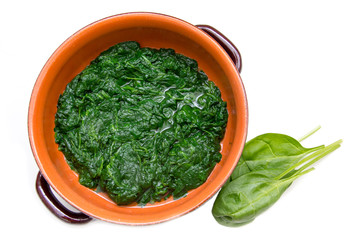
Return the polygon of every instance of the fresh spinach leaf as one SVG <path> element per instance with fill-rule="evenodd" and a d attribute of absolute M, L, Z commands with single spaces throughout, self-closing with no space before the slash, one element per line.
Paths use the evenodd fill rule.
<path fill-rule="evenodd" d="M 230 182 L 226 187 L 221 190 L 214 204 L 212 211 L 213 215 L 217 221 L 223 225 L 230 226 L 240 226 L 248 223 L 254 220 L 257 216 L 270 207 L 279 199 L 281 195 L 287 188 L 293 179 L 281 180 L 275 180 L 265 175 L 255 172 L 250 172 L 243 175 Z"/>
<path fill-rule="evenodd" d="M 342 141 L 337 141 L 327 146 L 321 146 L 313 148 L 305 148 L 296 140 L 288 136 L 280 134 L 265 134 L 255 138 L 247 143 L 244 148 L 244 152 L 237 166 L 228 181 L 220 191 L 215 201 L 212 209 L 212 213 L 217 222 L 223 225 L 232 227 L 239 226 L 252 222 L 255 218 L 270 207 L 276 202 L 295 179 L 313 170 L 310 166 L 325 156 L 339 148 Z"/>
<path fill-rule="evenodd" d="M 256 137 L 246 143 L 241 157 L 242 161 L 239 161 L 237 167 L 243 168 L 245 164 L 250 171 L 263 171 L 263 174 L 267 174 L 271 177 L 275 177 L 297 162 L 306 155 L 324 147 L 325 146 L 320 146 L 312 148 L 305 148 L 295 139 L 287 135 L 274 133 L 267 133 Z M 238 169 L 236 169 L 231 176 L 231 180 L 238 177 Z"/>

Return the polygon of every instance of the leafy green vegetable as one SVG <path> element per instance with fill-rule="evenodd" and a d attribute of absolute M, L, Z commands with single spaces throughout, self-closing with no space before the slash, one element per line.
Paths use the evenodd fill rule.
<path fill-rule="evenodd" d="M 297 162 L 307 154 L 308 154 L 324 147 L 325 146 L 320 146 L 312 148 L 304 148 L 298 141 L 291 137 L 286 135 L 273 133 L 268 133 L 256 137 L 246 143 L 241 158 L 244 163 L 250 171 L 255 171 L 259 172 L 263 170 L 270 178 L 278 175 Z M 231 177 L 231 179 L 238 178 L 238 171 L 236 168 Z M 238 167 L 243 167 L 241 163 L 236 166 Z"/>
<path fill-rule="evenodd" d="M 82 185 L 95 189 L 99 186 L 118 204 L 128 204 L 136 201 L 140 204 L 157 201 L 172 195 L 176 198 L 182 197 L 186 192 L 199 186 L 205 181 L 213 168 L 221 159 L 220 142 L 224 135 L 228 117 L 226 102 L 222 101 L 220 92 L 213 82 L 209 81 L 205 73 L 198 70 L 197 62 L 170 49 L 161 49 L 141 48 L 137 42 L 123 42 L 112 47 L 103 53 L 70 82 L 59 99 L 55 122 L 55 139 L 72 169 L 79 173 L 79 180 Z"/>
<path fill-rule="evenodd" d="M 243 154 L 229 180 L 220 191 L 213 205 L 212 213 L 215 219 L 221 224 L 227 226 L 240 226 L 248 223 L 252 221 L 259 215 L 273 205 L 281 196 L 294 180 L 312 170 L 311 165 L 333 151 L 340 147 L 341 139 L 328 146 L 321 146 L 313 148 L 305 148 L 296 140 L 288 136 L 280 134 L 264 134 L 251 140 L 245 145 Z"/>

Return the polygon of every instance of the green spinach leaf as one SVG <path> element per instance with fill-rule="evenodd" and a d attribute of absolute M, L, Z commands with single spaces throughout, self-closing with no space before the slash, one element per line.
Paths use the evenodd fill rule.
<path fill-rule="evenodd" d="M 213 215 L 217 221 L 223 225 L 230 226 L 240 226 L 248 223 L 252 221 L 260 214 L 273 205 L 280 197 L 285 190 L 286 190 L 293 179 L 279 180 L 272 179 L 265 175 L 255 172 L 250 172 L 237 178 L 231 182 L 224 188 L 220 192 L 214 204 L 212 211 Z"/>
<path fill-rule="evenodd" d="M 306 155 L 324 147 L 325 146 L 320 146 L 312 148 L 305 148 L 295 139 L 287 135 L 274 133 L 268 133 L 256 137 L 246 143 L 240 160 L 236 168 L 244 169 L 245 165 L 251 171 L 261 171 L 270 177 L 275 177 L 297 162 Z M 236 179 L 243 170 L 235 169 L 231 176 L 231 179 Z"/>
<path fill-rule="evenodd" d="M 327 146 L 321 146 L 313 148 L 305 148 L 296 140 L 288 136 L 280 134 L 265 134 L 252 139 L 245 145 L 244 152 L 237 166 L 228 181 L 220 191 L 215 201 L 212 209 L 212 213 L 217 222 L 226 226 L 241 226 L 251 222 L 259 215 L 270 207 L 276 202 L 295 179 L 313 170 L 310 166 L 322 158 L 340 147 L 341 140 L 335 142 Z"/>

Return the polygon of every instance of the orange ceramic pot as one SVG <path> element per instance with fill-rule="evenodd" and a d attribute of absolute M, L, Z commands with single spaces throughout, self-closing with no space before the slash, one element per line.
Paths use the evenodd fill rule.
<path fill-rule="evenodd" d="M 91 217 L 115 223 L 134 225 L 142 225 L 162 222 L 180 216 L 197 208 L 215 194 L 225 182 L 232 172 L 241 154 L 246 138 L 248 117 L 247 102 L 244 87 L 240 76 L 241 58 L 236 48 L 227 38 L 211 27 L 203 25 L 195 26 L 179 19 L 161 14 L 151 13 L 127 13 L 109 17 L 90 24 L 77 32 L 66 40 L 51 56 L 41 71 L 35 84 L 31 97 L 28 116 L 28 128 L 30 143 L 35 159 L 40 170 L 36 184 L 39 195 L 48 208 L 64 220 L 70 222 L 87 222 Z M 188 193 L 186 197 L 177 200 L 169 199 L 142 207 L 135 204 L 128 206 L 118 206 L 104 194 L 98 193 L 79 184 L 77 174 L 71 170 L 55 142 L 54 136 L 55 116 L 59 96 L 64 90 L 67 84 L 103 51 L 120 42 L 130 40 L 138 41 L 142 47 L 163 48 L 173 48 L 177 52 L 185 55 L 198 61 L 199 66 L 219 88 L 223 98 L 228 104 L 229 117 L 225 136 L 222 142 L 222 158 L 204 184 Z M 55 199 L 49 190 L 49 184 L 63 199 L 83 213 L 71 213 Z"/>

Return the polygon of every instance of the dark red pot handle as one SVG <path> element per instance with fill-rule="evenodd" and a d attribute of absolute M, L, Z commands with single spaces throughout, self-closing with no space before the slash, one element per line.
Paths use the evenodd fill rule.
<path fill-rule="evenodd" d="M 64 205 L 59 202 L 52 192 L 49 185 L 45 179 L 42 175 L 40 171 L 37 176 L 36 183 L 36 189 L 39 196 L 42 201 L 51 212 L 56 216 L 62 220 L 68 223 L 86 223 L 92 220 L 92 218 L 80 212 L 74 212 L 65 207 Z"/>
<path fill-rule="evenodd" d="M 236 68 L 240 74 L 242 67 L 242 61 L 241 56 L 239 51 L 233 43 L 220 32 L 216 29 L 210 26 L 206 25 L 196 25 L 196 27 L 197 27 L 205 32 L 209 35 L 221 45 L 228 54 L 234 63 Z"/>

